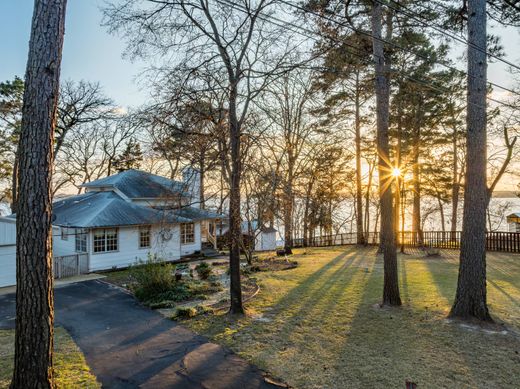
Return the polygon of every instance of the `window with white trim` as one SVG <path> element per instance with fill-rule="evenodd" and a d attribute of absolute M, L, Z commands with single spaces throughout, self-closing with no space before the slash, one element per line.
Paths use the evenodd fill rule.
<path fill-rule="evenodd" d="M 139 248 L 150 248 L 151 246 L 151 226 L 141 226 L 139 229 Z"/>
<path fill-rule="evenodd" d="M 76 229 L 75 240 L 75 251 L 78 252 L 82 253 L 87 252 L 87 233 L 85 230 L 81 229 Z"/>
<path fill-rule="evenodd" d="M 195 230 L 194 223 L 181 223 L 181 244 L 190 244 L 195 242 Z"/>
<path fill-rule="evenodd" d="M 111 252 L 118 251 L 118 232 L 117 228 L 112 228 L 108 229 L 98 229 L 94 230 L 93 245 L 93 249 L 94 253 Z"/>
<path fill-rule="evenodd" d="M 64 227 L 61 227 L 61 240 L 68 240 L 68 228 Z"/>

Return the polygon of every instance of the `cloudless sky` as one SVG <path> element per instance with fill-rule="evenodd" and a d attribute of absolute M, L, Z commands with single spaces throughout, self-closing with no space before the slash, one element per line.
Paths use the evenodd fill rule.
<path fill-rule="evenodd" d="M 148 94 L 144 88 L 136 83 L 135 79 L 143 67 L 143 63 L 134 63 L 122 58 L 125 45 L 119 37 L 110 35 L 105 27 L 100 26 L 102 15 L 100 8 L 104 0 L 68 0 L 66 20 L 66 31 L 62 67 L 62 79 L 99 81 L 107 95 L 115 100 L 116 104 L 124 107 L 141 105 L 146 102 Z M 16 75 L 23 77 L 26 63 L 33 5 L 33 0 L 0 0 L 0 81 L 12 79 Z M 520 35 L 518 29 L 496 28 L 489 31 L 501 36 L 508 60 L 520 65 Z M 489 80 L 505 86 L 512 86 L 511 76 L 506 72 L 507 66 L 501 63 L 492 63 L 489 67 Z M 460 46 L 454 48 L 456 54 L 452 52 L 453 59 L 462 53 Z M 464 69 L 464 64 L 459 62 L 458 67 Z M 496 95 L 500 99 L 500 92 Z"/>
<path fill-rule="evenodd" d="M 67 6 L 65 38 L 61 71 L 62 79 L 85 80 L 101 83 L 106 94 L 121 106 L 135 106 L 145 103 L 148 94 L 133 81 L 142 68 L 142 64 L 135 64 L 121 57 L 124 50 L 124 43 L 119 37 L 110 35 L 105 27 L 101 27 L 102 14 L 99 7 L 103 4 L 103 0 L 69 0 Z M 0 81 L 13 79 L 15 75 L 24 76 L 27 58 L 33 5 L 33 0 L 0 0 Z"/>

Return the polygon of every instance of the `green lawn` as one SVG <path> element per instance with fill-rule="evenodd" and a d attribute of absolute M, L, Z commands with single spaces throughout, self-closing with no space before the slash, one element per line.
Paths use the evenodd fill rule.
<path fill-rule="evenodd" d="M 348 248 L 297 250 L 294 259 L 300 263 L 298 268 L 286 271 L 258 273 L 258 281 L 262 288 L 260 294 L 247 304 L 248 316 L 239 320 L 223 315 L 198 317 L 184 324 L 231 348 L 248 360 L 298 388 L 404 388 L 406 378 L 416 382 L 420 388 L 454 387 L 461 388 L 518 388 L 520 373 L 520 256 L 489 253 L 488 257 L 489 305 L 494 318 L 509 328 L 506 334 L 496 331 L 486 331 L 447 321 L 446 317 L 456 288 L 458 254 L 444 252 L 442 258 L 424 258 L 420 252 L 400 256 L 399 269 L 403 308 L 383 309 L 378 307 L 382 291 L 382 258 L 377 259 L 373 248 L 364 249 Z"/>
<path fill-rule="evenodd" d="M 96 377 L 91 373 L 83 355 L 67 332 L 62 328 L 56 328 L 55 333 L 55 352 L 54 356 L 55 368 L 55 373 L 57 388 L 99 388 L 102 386 L 96 381 Z M 0 388 L 8 388 L 11 378 L 13 366 L 14 352 L 14 330 L 0 330 Z"/>

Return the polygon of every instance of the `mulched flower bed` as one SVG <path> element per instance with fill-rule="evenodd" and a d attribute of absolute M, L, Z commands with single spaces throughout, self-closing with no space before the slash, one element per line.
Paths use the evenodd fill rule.
<path fill-rule="evenodd" d="M 283 259 L 268 259 L 264 260 L 253 262 L 253 263 L 250 267 L 250 271 L 278 271 L 294 269 L 298 266 L 298 262 L 294 261 L 291 261 Z"/>

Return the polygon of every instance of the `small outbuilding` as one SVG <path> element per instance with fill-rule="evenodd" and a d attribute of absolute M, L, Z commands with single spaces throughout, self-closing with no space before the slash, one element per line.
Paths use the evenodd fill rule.
<path fill-rule="evenodd" d="M 273 227 L 267 227 L 261 228 L 256 236 L 255 241 L 255 251 L 271 251 L 276 250 L 276 238 L 277 230 Z"/>
<path fill-rule="evenodd" d="M 264 227 L 259 224 L 257 220 L 253 220 L 251 221 L 243 221 L 241 224 L 241 230 L 244 241 L 254 242 L 254 251 L 272 251 L 276 250 L 276 236 L 278 231 L 272 227 Z M 222 249 L 229 241 L 229 227 L 227 219 L 222 219 L 220 225 L 217 225 L 217 236 L 222 237 L 221 244 Z"/>
<path fill-rule="evenodd" d="M 520 212 L 516 213 L 513 213 L 507 216 L 508 230 L 510 232 L 520 232 Z"/>

